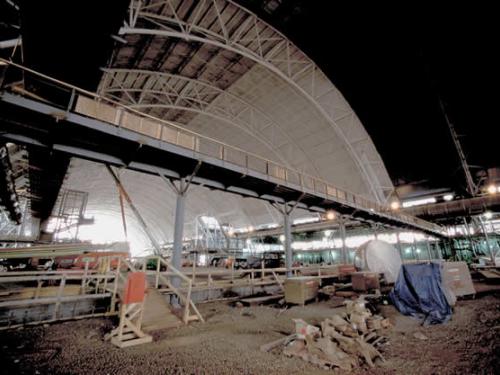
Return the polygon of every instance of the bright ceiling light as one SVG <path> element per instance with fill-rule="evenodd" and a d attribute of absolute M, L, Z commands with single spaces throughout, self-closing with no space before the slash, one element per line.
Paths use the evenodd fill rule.
<path fill-rule="evenodd" d="M 487 190 L 489 194 L 493 194 L 497 193 L 498 190 L 496 186 L 492 184 L 487 187 Z"/>
<path fill-rule="evenodd" d="M 392 210 L 398 210 L 400 208 L 400 204 L 398 200 L 397 202 L 396 200 L 391 202 L 390 206 Z"/>
<path fill-rule="evenodd" d="M 428 198 L 424 198 L 406 201 L 402 203 L 402 206 L 405 208 L 422 205 L 436 203 L 436 199 L 433 197 L 426 197 Z"/>
<path fill-rule="evenodd" d="M 335 212 L 330 210 L 331 211 L 327 211 L 326 216 L 327 220 L 334 220 L 335 218 Z"/>
<path fill-rule="evenodd" d="M 443 198 L 445 201 L 449 201 L 453 200 L 454 196 L 453 194 L 447 194 L 443 196 Z"/>
<path fill-rule="evenodd" d="M 484 217 L 489 220 L 492 219 L 493 215 L 494 214 L 490 211 L 486 211 L 484 214 Z"/>
<path fill-rule="evenodd" d="M 256 229 L 254 227 L 250 225 L 251 226 L 248 226 L 247 230 L 248 232 L 252 232 Z"/>
<path fill-rule="evenodd" d="M 284 236 L 283 234 L 279 236 L 279 240 L 282 242 L 286 241 L 285 240 L 285 234 Z"/>

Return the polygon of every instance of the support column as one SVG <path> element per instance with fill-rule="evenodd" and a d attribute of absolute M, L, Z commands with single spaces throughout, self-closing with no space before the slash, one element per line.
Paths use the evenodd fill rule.
<path fill-rule="evenodd" d="M 489 241 L 489 237 L 485 226 L 482 218 L 479 218 L 479 222 L 485 238 L 486 247 L 490 255 L 491 262 L 494 264 L 495 264 L 495 255 Z"/>
<path fill-rule="evenodd" d="M 404 256 L 402 247 L 400 239 L 399 232 L 397 232 L 396 235 L 397 242 L 398 248 L 400 255 L 402 263 L 404 264 Z"/>
<path fill-rule="evenodd" d="M 436 243 L 436 250 L 438 259 L 442 260 L 443 258 L 441 247 L 441 245 L 442 241 L 440 241 Z"/>
<path fill-rule="evenodd" d="M 178 270 L 181 270 L 182 264 L 183 236 L 184 223 L 185 209 L 185 198 L 186 192 L 183 188 L 183 183 L 181 180 L 181 187 L 177 193 L 176 200 L 175 220 L 174 231 L 174 239 L 172 259 L 172 266 Z M 175 288 L 179 287 L 181 281 L 179 277 L 172 277 L 172 283 Z"/>
<path fill-rule="evenodd" d="M 282 206 L 277 202 L 271 204 L 279 213 L 283 215 L 284 220 L 283 224 L 285 241 L 284 239 L 285 260 L 286 272 L 287 277 L 291 277 L 293 274 L 292 270 L 291 270 L 293 262 L 292 237 L 290 215 L 297 206 L 305 194 L 301 194 L 298 198 L 293 205 L 285 202 Z"/>
<path fill-rule="evenodd" d="M 433 261 L 432 260 L 432 256 L 431 252 L 430 241 L 429 243 L 430 239 L 428 237 L 426 240 L 426 243 L 428 255 L 429 262 Z"/>
<path fill-rule="evenodd" d="M 174 225 L 174 238 L 173 251 L 171 261 L 171 265 L 181 273 L 182 261 L 183 239 L 184 220 L 185 212 L 185 201 L 188 189 L 194 177 L 197 173 L 201 165 L 201 161 L 199 160 L 192 173 L 189 177 L 181 178 L 178 183 L 178 186 L 171 180 L 159 173 L 159 175 L 172 189 L 176 195 L 176 205 Z M 179 276 L 173 276 L 171 279 L 171 283 L 173 287 L 178 288 L 181 286 L 181 280 Z M 176 305 L 180 302 L 175 294 L 171 300 L 171 304 Z"/>
<path fill-rule="evenodd" d="M 346 245 L 346 232 L 344 220 L 341 216 L 339 219 L 339 228 L 341 237 L 342 247 L 342 260 L 343 264 L 347 264 L 348 262 L 348 251 Z"/>
<path fill-rule="evenodd" d="M 417 257 L 418 255 L 417 256 L 417 251 L 416 251 L 417 249 L 415 236 L 414 235 L 412 246 L 412 250 L 413 260 L 418 261 Z"/>
<path fill-rule="evenodd" d="M 292 277 L 292 270 L 291 270 L 293 262 L 293 253 L 291 243 L 291 235 L 292 237 L 291 231 L 290 212 L 286 212 L 286 207 L 283 215 L 284 217 L 284 233 L 285 239 L 284 243 L 285 251 L 285 263 L 287 271 L 287 277 Z"/>

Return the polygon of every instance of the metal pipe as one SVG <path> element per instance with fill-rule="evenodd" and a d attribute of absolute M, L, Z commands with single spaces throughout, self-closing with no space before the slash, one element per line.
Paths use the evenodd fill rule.
<path fill-rule="evenodd" d="M 154 237 L 149 229 L 149 228 L 131 199 L 127 192 L 124 188 L 119 178 L 113 170 L 110 165 L 106 164 L 107 169 L 113 178 L 119 190 L 129 205 L 132 211 L 136 217 L 139 223 L 151 242 L 156 251 L 157 255 L 161 255 L 161 248 L 159 244 Z"/>

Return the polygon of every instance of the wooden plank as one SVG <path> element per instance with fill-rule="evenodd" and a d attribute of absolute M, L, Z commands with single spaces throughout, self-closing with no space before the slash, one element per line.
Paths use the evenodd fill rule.
<path fill-rule="evenodd" d="M 268 352 L 273 349 L 279 346 L 284 345 L 285 345 L 294 339 L 297 338 L 297 334 L 295 333 L 276 340 L 266 344 L 261 345 L 260 347 L 260 351 L 264 352 Z"/>
<path fill-rule="evenodd" d="M 251 306 L 261 304 L 266 302 L 270 302 L 276 300 L 276 301 L 281 299 L 284 298 L 284 294 L 278 294 L 280 295 L 276 295 L 257 297 L 253 297 L 240 299 L 240 300 L 243 304 L 247 304 Z"/>
<path fill-rule="evenodd" d="M 478 270 L 479 273 L 484 277 L 489 280 L 500 280 L 500 273 L 494 270 Z"/>
<path fill-rule="evenodd" d="M 21 306 L 39 305 L 56 303 L 59 300 L 55 297 L 53 298 L 44 298 L 24 300 L 16 300 L 0 302 L 0 308 L 6 307 Z M 60 303 L 69 302 L 90 299 L 99 299 L 109 297 L 111 297 L 111 293 L 104 293 L 102 294 L 86 295 L 64 296 L 60 298 Z"/>
<path fill-rule="evenodd" d="M 146 336 L 139 338 L 123 341 L 118 340 L 118 337 L 113 337 L 111 340 L 112 343 L 120 348 L 123 348 L 138 345 L 152 342 L 152 336 L 146 335 Z M 122 337 L 125 336 L 124 334 Z"/>

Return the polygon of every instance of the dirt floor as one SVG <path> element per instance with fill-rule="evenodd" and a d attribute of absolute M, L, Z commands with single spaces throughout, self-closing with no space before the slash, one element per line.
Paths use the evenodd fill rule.
<path fill-rule="evenodd" d="M 324 374 L 341 373 L 320 369 L 299 359 L 284 357 L 278 349 L 268 353 L 259 352 L 259 346 L 291 333 L 294 327 L 291 318 L 302 318 L 313 325 L 343 309 L 333 309 L 328 302 L 315 303 L 302 307 L 293 307 L 284 311 L 265 306 L 237 308 L 220 302 L 199 305 L 207 322 L 155 333 L 153 343 L 125 349 L 118 349 L 103 340 L 103 335 L 111 329 L 113 322 L 105 319 L 95 319 L 61 323 L 43 327 L 36 327 L 0 333 L 0 374 L 7 374 L 258 374 Z M 497 374 L 500 363 L 500 295 L 491 295 L 472 300 L 458 301 L 452 320 L 447 325 L 424 327 L 410 318 L 402 316 L 391 306 L 382 306 L 382 313 L 395 324 L 387 334 L 391 341 L 380 349 L 386 359 L 385 363 L 377 362 L 377 369 L 358 369 L 355 374 Z M 416 331 L 422 333 L 427 339 L 415 338 Z"/>

